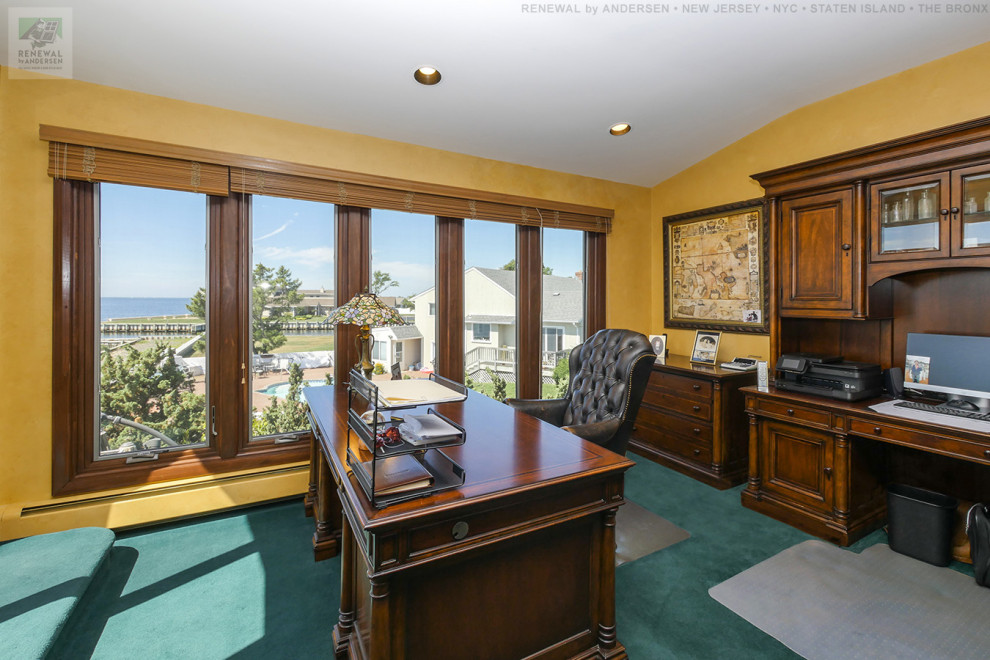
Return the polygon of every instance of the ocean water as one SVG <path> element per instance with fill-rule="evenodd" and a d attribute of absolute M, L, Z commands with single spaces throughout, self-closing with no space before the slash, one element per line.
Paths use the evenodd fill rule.
<path fill-rule="evenodd" d="M 190 313 L 185 306 L 190 302 L 190 298 L 138 298 L 116 297 L 102 297 L 101 302 L 101 322 L 116 319 L 173 315 L 186 315 Z"/>

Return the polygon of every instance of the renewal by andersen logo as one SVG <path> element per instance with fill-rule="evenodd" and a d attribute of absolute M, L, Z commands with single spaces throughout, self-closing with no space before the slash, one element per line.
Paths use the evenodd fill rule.
<path fill-rule="evenodd" d="M 20 40 L 30 40 L 32 49 L 41 48 L 54 44 L 56 40 L 62 37 L 62 18 L 22 17 L 18 19 Z"/>

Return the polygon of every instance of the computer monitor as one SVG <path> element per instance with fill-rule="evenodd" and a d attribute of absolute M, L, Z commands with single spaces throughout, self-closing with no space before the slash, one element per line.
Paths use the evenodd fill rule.
<path fill-rule="evenodd" d="M 941 393 L 946 395 L 948 405 L 971 403 L 984 410 L 990 409 L 990 337 L 913 333 L 908 333 L 906 345 L 905 378 L 904 389 L 930 393 Z"/>

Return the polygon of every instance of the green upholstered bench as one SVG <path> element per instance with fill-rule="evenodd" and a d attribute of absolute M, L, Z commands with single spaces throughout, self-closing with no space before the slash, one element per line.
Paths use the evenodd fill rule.
<path fill-rule="evenodd" d="M 44 658 L 108 554 L 115 538 L 114 532 L 104 528 L 88 527 L 18 539 L 0 544 L 0 638 L 2 646 L 0 655 L 11 660 Z"/>

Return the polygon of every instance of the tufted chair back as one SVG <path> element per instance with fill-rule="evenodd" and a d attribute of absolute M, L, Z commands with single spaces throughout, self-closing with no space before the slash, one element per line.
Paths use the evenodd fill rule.
<path fill-rule="evenodd" d="M 617 419 L 623 422 L 607 446 L 618 453 L 624 452 L 655 358 L 651 345 L 643 334 L 629 330 L 617 329 L 603 329 L 572 350 L 569 361 L 571 378 L 566 396 L 568 401 L 561 426 L 573 426 Z"/>

